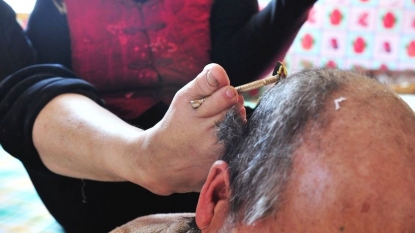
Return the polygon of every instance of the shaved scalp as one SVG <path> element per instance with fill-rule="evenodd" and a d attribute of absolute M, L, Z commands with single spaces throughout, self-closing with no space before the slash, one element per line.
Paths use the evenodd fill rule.
<path fill-rule="evenodd" d="M 359 90 L 359 83 L 368 82 L 376 86 L 387 87 L 377 81 L 360 74 L 346 71 L 331 69 L 313 69 L 300 72 L 292 75 L 282 81 L 265 92 L 258 105 L 248 122 L 245 125 L 235 112 L 230 112 L 224 121 L 219 126 L 218 138 L 226 144 L 226 152 L 222 159 L 229 164 L 231 195 L 230 214 L 233 222 L 251 224 L 258 220 L 276 212 L 283 203 L 284 197 L 284 190 L 290 178 L 293 164 L 293 153 L 303 142 L 304 136 L 310 131 L 322 131 L 330 122 L 327 112 L 336 110 L 334 94 L 347 88 L 358 88 L 353 91 L 365 91 L 370 92 L 370 90 Z M 343 103 L 338 103 L 340 108 Z"/>

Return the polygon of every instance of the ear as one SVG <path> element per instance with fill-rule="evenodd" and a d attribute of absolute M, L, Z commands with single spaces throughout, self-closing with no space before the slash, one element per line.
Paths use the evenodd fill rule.
<path fill-rule="evenodd" d="M 220 160 L 215 162 L 212 166 L 210 170 L 206 181 L 201 191 L 199 198 L 198 204 L 196 210 L 196 223 L 198 227 L 202 230 L 210 225 L 215 218 L 215 214 L 218 215 L 224 215 L 227 210 L 227 203 L 228 205 L 230 191 L 229 186 L 229 181 L 228 164 L 225 162 Z"/>

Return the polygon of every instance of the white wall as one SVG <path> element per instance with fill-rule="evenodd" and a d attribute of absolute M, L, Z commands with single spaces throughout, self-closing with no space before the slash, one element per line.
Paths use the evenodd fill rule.
<path fill-rule="evenodd" d="M 30 14 L 33 9 L 36 0 L 4 0 L 5 2 L 13 8 L 16 13 L 21 13 Z"/>

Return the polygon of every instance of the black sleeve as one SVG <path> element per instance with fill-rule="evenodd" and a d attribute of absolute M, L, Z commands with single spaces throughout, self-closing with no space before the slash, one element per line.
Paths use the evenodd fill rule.
<path fill-rule="evenodd" d="M 37 64 L 50 63 L 54 63 L 61 64 L 71 70 L 71 55 L 69 27 L 67 22 L 66 13 L 60 12 L 54 4 L 52 0 L 37 0 L 34 8 L 29 20 L 26 32 L 37 54 Z"/>
<path fill-rule="evenodd" d="M 16 15 L 12 8 L 8 5 L 4 1 L 0 0 L 0 81 L 10 74 L 25 66 L 29 65 L 34 64 L 35 59 L 35 55 L 21 27 L 16 20 Z"/>
<path fill-rule="evenodd" d="M 27 166 L 39 169 L 47 169 L 41 161 L 32 141 L 32 131 L 34 122 L 38 114 L 47 103 L 55 97 L 64 93 L 76 93 L 84 95 L 90 98 L 99 104 L 104 105 L 102 101 L 99 97 L 95 89 L 92 85 L 85 81 L 76 77 L 71 71 L 59 65 L 52 65 L 46 64 L 26 67 L 9 76 L 0 83 L 0 143 L 6 151 L 23 162 Z"/>
<path fill-rule="evenodd" d="M 298 31 L 305 21 L 309 10 L 317 0 L 273 0 L 262 11 L 258 12 L 258 5 L 257 0 L 218 0 L 213 4 L 211 19 L 212 45 L 212 61 L 223 66 L 227 72 L 231 80 L 231 84 L 235 86 L 251 81 L 269 73 L 274 66 L 276 61 L 283 59 L 288 49 L 295 37 Z"/>

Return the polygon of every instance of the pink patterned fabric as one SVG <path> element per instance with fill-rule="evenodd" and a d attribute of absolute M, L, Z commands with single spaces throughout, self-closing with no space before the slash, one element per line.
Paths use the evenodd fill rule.
<path fill-rule="evenodd" d="M 173 1 L 163 0 L 149 0 L 144 3 L 139 3 L 132 0 L 66 0 L 68 21 L 70 30 L 72 49 L 73 69 L 79 76 L 95 85 L 102 94 L 110 109 L 120 116 L 126 119 L 136 118 L 144 111 L 160 101 L 169 103 L 177 90 L 194 78 L 210 60 L 210 33 L 209 22 L 212 0 L 177 0 Z M 113 106 L 123 106 L 117 108 Z"/>
<path fill-rule="evenodd" d="M 308 20 L 301 29 L 294 43 L 287 54 L 286 63 L 291 70 L 297 70 L 311 65 L 358 69 L 362 68 L 366 69 L 415 70 L 415 0 L 319 0 L 310 13 Z"/>

